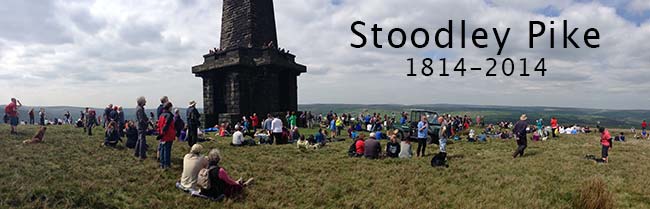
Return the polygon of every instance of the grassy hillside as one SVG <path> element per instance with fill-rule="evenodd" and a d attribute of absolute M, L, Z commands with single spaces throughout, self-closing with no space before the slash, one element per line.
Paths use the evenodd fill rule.
<path fill-rule="evenodd" d="M 172 155 L 172 169 L 165 171 L 158 169 L 156 161 L 152 159 L 140 162 L 133 157 L 132 149 L 115 149 L 100 147 L 101 135 L 90 137 L 81 134 L 81 130 L 62 126 L 50 128 L 46 135 L 46 144 L 24 145 L 20 142 L 32 135 L 37 126 L 20 126 L 20 136 L 10 136 L 6 125 L 0 125 L 0 180 L 0 208 L 209 208 L 515 208 L 572 208 L 586 182 L 601 178 L 613 196 L 616 208 L 650 208 L 650 176 L 646 174 L 650 167 L 650 142 L 634 140 L 624 143 L 616 143 L 611 154 L 611 164 L 602 165 L 583 159 L 586 154 L 599 155 L 600 151 L 596 135 L 564 136 L 558 140 L 531 143 L 525 158 L 513 159 L 509 156 L 515 147 L 515 142 L 497 140 L 484 143 L 457 142 L 448 146 L 450 168 L 431 168 L 428 161 L 437 149 L 435 145 L 429 146 L 427 158 L 370 160 L 346 157 L 345 153 L 350 141 L 334 143 L 323 149 L 314 151 L 300 151 L 291 145 L 235 148 L 228 146 L 229 138 L 203 143 L 206 148 L 220 148 L 224 157 L 222 164 L 232 177 L 256 177 L 256 184 L 248 188 L 243 199 L 235 201 L 214 202 L 190 197 L 174 188 L 174 183 L 180 177 L 182 157 L 189 149 L 185 143 L 174 143 Z M 154 156 L 154 149 L 149 149 L 149 156 Z M 154 147 L 154 138 L 147 142 Z"/>

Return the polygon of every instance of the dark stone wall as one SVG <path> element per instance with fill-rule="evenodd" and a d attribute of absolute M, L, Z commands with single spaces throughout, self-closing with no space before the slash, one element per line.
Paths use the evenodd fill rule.
<path fill-rule="evenodd" d="M 277 38 L 273 5 L 273 0 L 223 0 L 222 22 L 220 47 L 225 50 L 237 48 L 260 48 L 273 41 L 277 47 Z"/>

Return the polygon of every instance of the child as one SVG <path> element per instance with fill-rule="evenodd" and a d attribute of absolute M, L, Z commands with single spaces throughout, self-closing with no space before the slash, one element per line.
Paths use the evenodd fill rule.
<path fill-rule="evenodd" d="M 412 156 L 412 148 L 410 141 L 408 137 L 406 137 L 401 141 L 400 145 L 400 149 L 399 158 L 411 158 Z"/>
<path fill-rule="evenodd" d="M 475 133 L 474 129 L 470 129 L 468 137 L 468 142 L 473 142 L 477 141 L 475 139 Z"/>
<path fill-rule="evenodd" d="M 386 149 L 386 155 L 391 158 L 397 158 L 399 155 L 401 150 L 400 149 L 400 145 L 396 140 L 397 136 L 393 134 L 393 135 L 390 136 L 390 140 L 387 144 Z"/>
<path fill-rule="evenodd" d="M 540 136 L 539 132 L 535 131 L 536 132 L 533 132 L 532 140 L 534 141 L 538 141 L 540 140 Z"/>
<path fill-rule="evenodd" d="M 601 134 L 601 142 L 602 150 L 601 148 L 602 159 L 604 163 L 607 163 L 608 161 L 608 153 L 609 151 L 612 147 L 612 138 L 608 130 L 603 127 L 601 127 L 600 126 L 599 131 Z"/>

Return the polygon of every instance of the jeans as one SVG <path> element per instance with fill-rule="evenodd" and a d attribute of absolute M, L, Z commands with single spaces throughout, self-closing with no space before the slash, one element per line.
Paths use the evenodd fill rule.
<path fill-rule="evenodd" d="M 602 154 L 602 158 L 607 158 L 608 156 L 608 154 L 609 146 L 602 145 L 601 154 Z"/>
<path fill-rule="evenodd" d="M 426 152 L 425 152 L 427 143 L 426 145 L 427 138 L 418 138 L 418 145 L 416 153 L 416 156 L 424 156 Z"/>
<path fill-rule="evenodd" d="M 160 164 L 161 168 L 169 168 L 171 164 L 170 160 L 171 154 L 172 143 L 171 141 L 169 142 L 161 142 L 160 147 Z"/>
<path fill-rule="evenodd" d="M 141 159 L 146 159 L 147 144 L 146 143 L 146 131 L 144 130 L 140 130 L 139 128 L 138 133 L 138 137 L 135 148 L 135 156 Z"/>
<path fill-rule="evenodd" d="M 30 117 L 29 122 L 30 125 L 34 125 L 34 117 Z"/>
<path fill-rule="evenodd" d="M 446 149 L 447 139 L 443 137 L 443 139 L 442 137 L 439 141 L 439 148 L 440 152 L 445 153 L 446 153 Z"/>
<path fill-rule="evenodd" d="M 527 146 L 526 139 L 524 138 L 522 139 L 518 139 L 517 142 L 518 146 L 514 154 L 513 153 L 513 158 L 517 157 L 518 156 L 523 157 L 524 153 L 524 149 L 525 150 Z"/>
<path fill-rule="evenodd" d="M 92 136 L 92 129 L 94 125 L 95 124 L 90 123 L 92 124 L 88 124 L 87 127 L 88 135 L 91 136 Z"/>

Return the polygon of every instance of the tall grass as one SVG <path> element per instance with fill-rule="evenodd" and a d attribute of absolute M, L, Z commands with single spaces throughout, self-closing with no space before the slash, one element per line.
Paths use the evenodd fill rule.
<path fill-rule="evenodd" d="M 602 177 L 593 177 L 584 182 L 583 186 L 579 189 L 578 193 L 578 197 L 575 199 L 574 206 L 580 209 L 610 209 L 614 207 L 614 203 L 613 194 L 607 190 L 607 185 Z"/>

